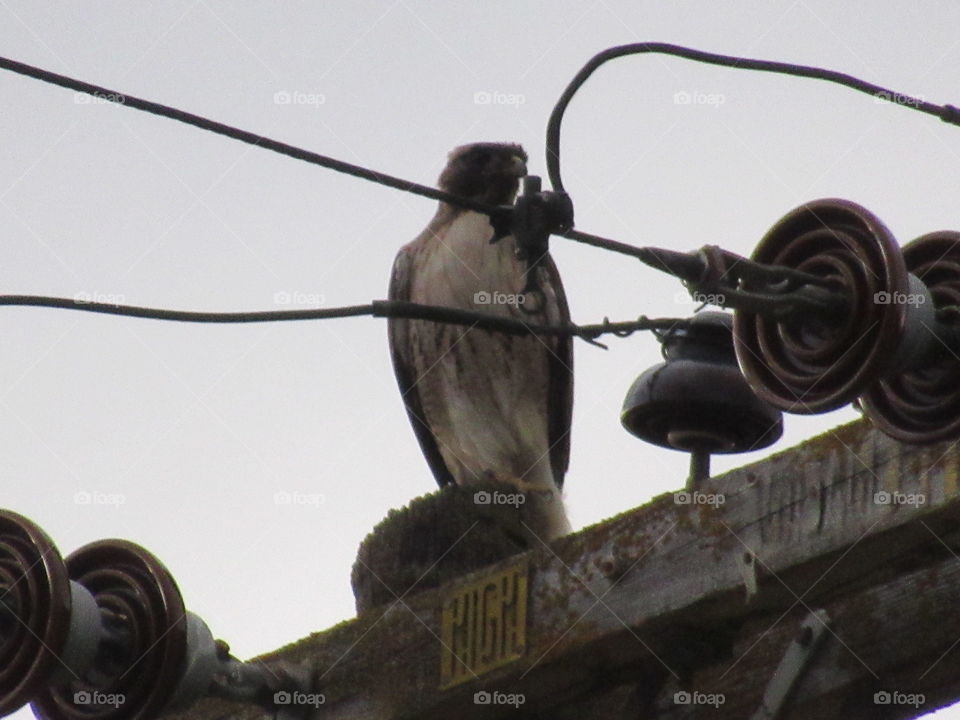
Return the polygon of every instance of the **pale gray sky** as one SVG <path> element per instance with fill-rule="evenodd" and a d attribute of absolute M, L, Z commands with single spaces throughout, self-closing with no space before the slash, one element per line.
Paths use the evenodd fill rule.
<path fill-rule="evenodd" d="M 148 547 L 174 572 L 188 604 L 242 657 L 259 654 L 354 615 L 348 576 L 357 545 L 386 512 L 435 487 L 403 412 L 388 358 L 385 321 L 372 318 L 246 326 L 196 326 L 40 309 L 6 308 L 0 350 L 0 474 L 5 479 L 3 504 L 40 522 L 66 554 L 92 539 L 122 536 Z M 610 45 L 656 39 L 712 51 L 829 67 L 938 102 L 958 102 L 959 5 L 929 2 L 474 2 L 36 2 L 0 0 L 1 54 L 422 183 L 434 184 L 450 147 L 473 140 L 510 140 L 527 147 L 531 172 L 545 175 L 543 134 L 549 112 L 565 84 L 590 56 Z M 0 71 L 0 228 L 0 292 L 69 296 L 85 293 L 132 304 L 225 311 L 283 308 L 282 300 L 337 306 L 385 297 L 392 256 L 431 218 L 436 204 L 125 108 L 89 102 L 68 91 Z M 960 227 L 956 198 L 960 169 L 960 132 L 935 119 L 815 81 L 710 67 L 670 57 L 621 58 L 600 70 L 571 103 L 563 130 L 563 170 L 581 229 L 632 243 L 692 249 L 711 242 L 747 255 L 774 221 L 802 202 L 831 195 L 855 200 L 877 213 L 903 243 L 926 231 Z M 684 484 L 686 456 L 642 444 L 622 430 L 618 417 L 623 395 L 637 374 L 661 358 L 653 336 L 639 333 L 604 350 L 576 345 L 576 398 L 567 502 L 576 529 L 602 520 Z M 687 314 L 695 308 L 675 282 L 623 257 L 555 238 L 552 245 L 576 322 Z M 769 452 L 715 460 L 715 470 L 733 468 L 854 418 L 850 409 L 814 418 L 787 416 L 785 438 Z M 277 505 L 275 493 L 304 493 L 308 504 Z M 713 100 L 678 105 L 676 92 Z"/>

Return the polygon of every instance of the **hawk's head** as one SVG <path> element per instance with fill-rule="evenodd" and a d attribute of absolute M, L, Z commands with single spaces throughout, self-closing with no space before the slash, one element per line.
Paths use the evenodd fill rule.
<path fill-rule="evenodd" d="M 438 182 L 440 189 L 459 196 L 495 205 L 512 203 L 519 186 L 519 178 L 527 174 L 526 164 L 527 154 L 520 145 L 488 142 L 459 146 L 449 153 L 447 166 L 441 174 Z"/>

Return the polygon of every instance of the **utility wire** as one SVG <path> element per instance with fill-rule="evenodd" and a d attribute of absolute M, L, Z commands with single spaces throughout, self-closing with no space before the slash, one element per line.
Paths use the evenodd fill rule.
<path fill-rule="evenodd" d="M 171 107 L 125 94 L 0 56 L 0 68 L 35 79 L 174 120 L 320 166 L 406 192 L 446 202 L 454 206 L 476 211 L 492 217 L 502 214 L 506 208 L 489 205 L 451 194 L 444 191 L 322 155 Z M 565 90 L 553 109 L 548 123 L 546 144 L 548 173 L 555 191 L 563 191 L 559 164 L 560 127 L 567 105 L 580 87 L 598 67 L 609 60 L 626 55 L 645 53 L 662 53 L 717 65 L 820 79 L 840 84 L 938 117 L 946 122 L 960 125 L 960 108 L 950 105 L 936 105 L 835 71 L 800 65 L 722 55 L 664 43 L 638 43 L 610 48 L 594 56 L 578 73 Z M 563 237 L 604 249 L 640 258 L 644 250 L 631 245 L 575 229 L 559 233 Z"/>
<path fill-rule="evenodd" d="M 602 335 L 609 334 L 624 337 L 637 331 L 666 329 L 682 326 L 688 321 L 674 318 L 652 319 L 641 317 L 636 320 L 612 322 L 606 319 L 601 323 L 586 325 L 547 325 L 531 323 L 515 318 L 441 306 L 426 305 L 404 301 L 376 300 L 369 304 L 330 308 L 320 308 L 274 311 L 216 312 L 185 311 L 85 301 L 59 297 L 24 295 L 0 295 L 0 306 L 24 306 L 66 309 L 117 316 L 197 323 L 250 323 L 284 321 L 330 319 L 363 316 L 415 319 L 470 326 L 517 335 L 527 334 L 578 337 L 590 341 Z"/>
<path fill-rule="evenodd" d="M 732 68 L 776 73 L 822 80 L 840 85 L 937 117 L 943 121 L 955 125 L 960 125 L 960 108 L 948 104 L 940 105 L 891 90 L 846 74 L 826 69 L 809 66 L 717 54 L 665 43 L 645 42 L 612 47 L 597 54 L 584 65 L 564 91 L 555 106 L 549 119 L 546 134 L 546 149 L 548 172 L 554 191 L 564 191 L 560 170 L 560 129 L 563 116 L 567 106 L 578 90 L 597 68 L 610 60 L 628 55 L 650 53 L 667 54 L 705 63 Z"/>
<path fill-rule="evenodd" d="M 842 73 L 821 68 L 717 54 L 669 44 L 650 42 L 612 47 L 594 56 L 584 65 L 564 91 L 553 109 L 548 123 L 546 144 L 548 172 L 555 191 L 563 191 L 560 169 L 560 127 L 565 110 L 576 92 L 597 68 L 609 60 L 631 54 L 662 53 L 716 65 L 819 79 L 839 84 L 935 116 L 948 123 L 960 125 L 960 108 L 950 105 L 939 105 L 893 91 Z M 320 166 L 403 191 L 445 202 L 494 217 L 510 209 L 485 204 L 300 148 L 171 107 L 125 94 L 6 58 L 0 57 L 0 68 L 35 79 L 174 120 Z M 250 313 L 202 313 L 89 303 L 82 305 L 68 299 L 30 296 L 0 296 L 0 305 L 29 305 L 75 309 L 111 314 L 195 322 L 255 322 L 363 315 L 378 305 L 326 310 L 271 311 Z M 642 259 L 647 250 L 571 228 L 560 235 L 569 239 Z M 517 327 L 507 330 L 511 322 L 518 322 L 529 332 L 534 327 L 510 319 L 442 308 L 455 314 L 464 313 L 459 321 L 450 319 L 446 322 L 479 322 L 490 329 L 499 323 L 504 332 L 519 331 Z M 537 332 L 554 335 L 557 328 L 540 327 Z M 438 314 L 431 317 L 416 315 L 422 319 L 438 319 Z M 608 328 L 608 324 L 582 328 Z"/>
<path fill-rule="evenodd" d="M 115 91 L 6 58 L 0 57 L 0 68 L 65 88 L 85 93 L 104 100 L 182 122 L 189 125 L 260 147 L 307 162 L 403 191 L 443 201 L 453 205 L 491 215 L 502 210 L 497 207 L 463 198 L 443 191 L 316 153 L 175 108 Z"/>
<path fill-rule="evenodd" d="M 266 149 L 306 162 L 406 192 L 445 202 L 453 206 L 476 211 L 491 216 L 501 215 L 505 208 L 475 201 L 437 189 L 313 152 L 162 104 L 128 95 L 100 86 L 55 73 L 11 59 L 0 57 L 0 68 L 74 91 L 86 93 L 104 100 L 182 122 L 189 125 Z M 563 234 L 564 237 L 619 252 L 633 247 L 610 239 L 576 230 L 570 230 Z"/>

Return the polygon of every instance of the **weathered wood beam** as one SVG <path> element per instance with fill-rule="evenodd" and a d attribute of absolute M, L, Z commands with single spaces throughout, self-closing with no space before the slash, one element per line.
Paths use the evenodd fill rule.
<path fill-rule="evenodd" d="M 512 566 L 516 558 L 382 608 L 263 657 L 263 662 L 304 662 L 313 668 L 326 701 L 318 718 L 492 718 L 516 713 L 513 706 L 475 705 L 474 693 L 485 690 L 523 695 L 525 712 L 564 719 L 592 707 L 607 716 L 696 717 L 700 708 L 672 703 L 673 691 L 723 692 L 729 699 L 712 717 L 747 717 L 757 708 L 766 683 L 807 607 L 826 607 L 833 617 L 828 647 L 797 690 L 796 699 L 820 714 L 790 713 L 787 717 L 881 717 L 891 707 L 863 706 L 864 690 L 924 688 L 930 703 L 960 697 L 952 652 L 921 680 L 910 674 L 937 659 L 960 634 L 953 631 L 954 606 L 926 600 L 957 597 L 952 554 L 960 526 L 959 453 L 951 442 L 923 447 L 901 445 L 857 422 L 762 461 L 715 478 L 696 500 L 682 505 L 672 494 L 525 555 L 528 617 L 522 656 L 468 681 L 441 689 L 442 636 L 441 607 L 460 587 Z M 190 713 L 191 718 L 258 717 L 259 711 L 206 700 Z M 885 622 L 896 630 L 888 636 L 882 628 Z"/>
<path fill-rule="evenodd" d="M 868 588 L 833 593 L 816 604 L 827 612 L 830 619 L 824 643 L 799 683 L 780 720 L 834 719 L 861 720 L 917 717 L 960 698 L 960 614 L 954 611 L 960 592 L 960 560 L 945 550 L 940 559 L 920 569 L 901 573 Z M 800 606 L 784 616 L 778 612 L 762 613 L 746 621 L 740 628 L 730 656 L 697 669 L 690 678 L 680 683 L 670 677 L 658 693 L 651 718 L 671 720 L 705 717 L 727 720 L 749 718 L 760 705 L 763 690 L 807 611 Z M 703 707 L 712 698 L 723 703 Z M 688 701 L 700 698 L 700 707 Z"/>

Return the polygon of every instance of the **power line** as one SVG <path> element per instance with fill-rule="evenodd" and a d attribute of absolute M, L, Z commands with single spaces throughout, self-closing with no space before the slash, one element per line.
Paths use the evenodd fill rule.
<path fill-rule="evenodd" d="M 732 68 L 775 73 L 822 80 L 844 86 L 905 107 L 932 115 L 950 124 L 960 125 L 960 108 L 948 104 L 940 105 L 894 91 L 840 72 L 809 66 L 717 54 L 665 43 L 645 42 L 612 47 L 597 54 L 584 65 L 564 91 L 555 106 L 549 119 L 546 134 L 546 154 L 549 178 L 555 191 L 564 191 L 560 170 L 560 127 L 564 113 L 571 99 L 594 71 L 609 60 L 628 55 L 650 53 L 666 54 L 705 63 Z"/>
<path fill-rule="evenodd" d="M 564 91 L 552 111 L 547 127 L 546 156 L 549 176 L 555 191 L 563 191 L 560 169 L 560 127 L 565 110 L 573 96 L 596 69 L 609 60 L 631 54 L 661 53 L 721 66 L 819 79 L 838 84 L 935 116 L 948 123 L 960 125 L 960 107 L 932 103 L 835 71 L 803 65 L 722 55 L 671 44 L 648 42 L 612 47 L 597 54 L 584 65 Z M 478 202 L 437 189 L 313 152 L 162 104 L 128 95 L 0 56 L 0 68 L 75 91 L 87 93 L 105 100 L 171 119 L 320 166 L 406 192 L 446 202 L 455 206 L 483 213 L 491 217 L 500 215 L 510 209 Z M 640 248 L 575 229 L 558 233 L 568 239 L 639 258 Z"/>
<path fill-rule="evenodd" d="M 451 194 L 447 192 L 313 152 L 162 104 L 132 96 L 0 56 L 0 68 L 35 79 L 174 120 L 320 166 L 406 192 L 438 200 L 493 217 L 508 211 L 509 207 L 496 207 Z M 649 42 L 612 47 L 597 54 L 581 69 L 564 91 L 553 109 L 547 127 L 546 156 L 549 176 L 555 191 L 563 191 L 560 169 L 560 127 L 567 105 L 582 85 L 599 66 L 612 59 L 632 54 L 661 53 L 721 66 L 819 79 L 835 83 L 933 115 L 948 123 L 960 125 L 960 108 L 950 105 L 938 105 L 864 81 L 849 75 L 821 68 L 717 54 L 676 45 Z M 641 248 L 575 229 L 557 233 L 565 238 L 638 258 Z"/>
<path fill-rule="evenodd" d="M 638 331 L 667 329 L 682 326 L 688 321 L 674 318 L 654 319 L 643 317 L 630 321 L 611 322 L 606 319 L 601 323 L 585 325 L 546 325 L 526 322 L 521 319 L 441 306 L 426 305 L 404 301 L 376 300 L 366 305 L 274 311 L 220 312 L 185 311 L 85 301 L 59 297 L 24 295 L 0 295 L 0 306 L 22 306 L 64 309 L 117 316 L 197 323 L 235 324 L 286 321 L 331 319 L 364 316 L 415 319 L 463 325 L 510 334 L 521 335 L 527 334 L 578 337 L 590 341 L 600 336 L 608 334 L 624 337 Z"/>
<path fill-rule="evenodd" d="M 11 59 L 0 57 L 0 68 L 44 82 L 91 95 L 107 101 L 178 121 L 217 134 L 228 137 L 316 165 L 406 192 L 442 201 L 454 206 L 482 213 L 492 217 L 501 215 L 511 208 L 495 206 L 461 197 L 447 192 L 313 152 L 178 109 L 55 73 Z M 572 229 L 561 234 L 565 237 L 606 249 L 624 253 L 631 246 L 600 236 Z"/>
<path fill-rule="evenodd" d="M 463 198 L 443 191 L 313 152 L 162 104 L 128 95 L 106 88 L 62 75 L 6 58 L 0 57 L 0 68 L 68 89 L 89 94 L 107 101 L 178 121 L 210 132 L 228 137 L 313 164 L 403 191 L 446 202 L 453 205 L 490 215 L 503 210 L 497 207 Z"/>

